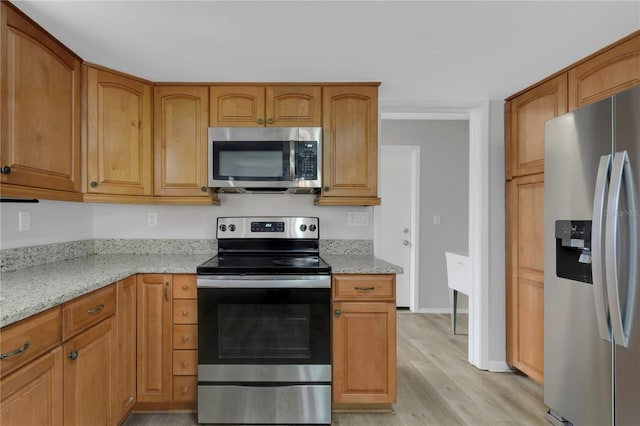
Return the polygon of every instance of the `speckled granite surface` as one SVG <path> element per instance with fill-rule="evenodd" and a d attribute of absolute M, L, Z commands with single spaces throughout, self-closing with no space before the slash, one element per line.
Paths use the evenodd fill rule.
<path fill-rule="evenodd" d="M 330 254 L 321 254 L 321 256 L 332 268 L 332 273 L 380 274 L 385 273 L 391 273 L 396 274 L 403 273 L 403 269 L 398 266 L 377 258 L 372 255 Z"/>
<path fill-rule="evenodd" d="M 9 272 L 42 264 L 56 262 L 90 255 L 95 253 L 94 244 L 94 240 L 80 240 L 76 241 L 56 243 L 9 249 L 0 250 L 0 272 Z"/>
<path fill-rule="evenodd" d="M 369 255 L 373 254 L 373 240 L 322 240 L 321 238 L 319 246 L 321 255 L 324 254 L 341 254 L 364 255 Z"/>
<path fill-rule="evenodd" d="M 213 256 L 217 251 L 217 240 L 209 239 L 94 239 L 95 249 L 94 254 L 210 254 Z"/>

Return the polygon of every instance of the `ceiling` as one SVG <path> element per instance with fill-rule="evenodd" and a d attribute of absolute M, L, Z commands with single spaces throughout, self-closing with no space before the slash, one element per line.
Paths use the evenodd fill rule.
<path fill-rule="evenodd" d="M 640 1 L 439 1 L 61 1 L 14 1 L 13 3 L 85 60 L 154 81 L 214 82 L 343 81 L 381 81 L 380 105 L 453 105 L 471 100 L 502 99 L 622 37 L 640 28 Z"/>

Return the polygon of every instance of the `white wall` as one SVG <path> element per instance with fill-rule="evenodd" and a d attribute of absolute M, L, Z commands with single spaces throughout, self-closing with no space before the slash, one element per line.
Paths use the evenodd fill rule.
<path fill-rule="evenodd" d="M 467 120 L 381 120 L 381 144 L 386 145 L 421 145 L 420 172 L 421 176 L 420 189 L 420 217 L 419 256 L 420 270 L 418 279 L 419 293 L 418 310 L 433 311 L 448 310 L 450 305 L 444 251 L 466 252 L 468 248 L 469 221 L 468 217 L 469 201 L 469 126 Z M 466 296 L 461 295 L 459 299 L 460 307 L 466 307 Z M 441 225 L 434 225 L 434 215 L 440 215 Z"/>
<path fill-rule="evenodd" d="M 373 239 L 372 207 L 313 206 L 314 195 L 275 194 L 226 194 L 221 196 L 222 206 L 135 205 L 61 202 L 42 200 L 37 204 L 0 203 L 0 248 L 4 249 L 94 238 L 159 238 L 182 239 L 206 239 L 215 238 L 214 228 L 217 216 L 291 215 L 319 216 L 321 225 L 320 231 L 322 239 Z M 347 212 L 369 212 L 369 226 L 347 226 Z M 18 211 L 30 211 L 31 231 L 18 231 Z M 147 215 L 150 211 L 157 213 L 157 228 L 147 227 Z"/>

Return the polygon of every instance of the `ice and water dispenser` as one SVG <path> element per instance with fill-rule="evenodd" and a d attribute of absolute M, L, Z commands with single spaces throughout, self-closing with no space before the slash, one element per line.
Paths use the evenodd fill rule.
<path fill-rule="evenodd" d="M 586 283 L 593 283 L 592 277 L 591 254 L 591 221 L 556 220 L 555 225 L 556 251 L 556 273 L 558 277 Z"/>

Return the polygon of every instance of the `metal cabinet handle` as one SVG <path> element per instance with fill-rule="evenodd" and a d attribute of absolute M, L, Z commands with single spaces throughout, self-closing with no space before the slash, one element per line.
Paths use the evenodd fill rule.
<path fill-rule="evenodd" d="M 135 397 L 131 396 L 125 401 L 124 406 L 125 406 L 129 405 L 132 401 L 133 403 L 134 398 Z"/>
<path fill-rule="evenodd" d="M 334 313 L 335 316 L 338 317 L 340 316 L 342 312 L 340 311 L 342 310 L 335 310 Z"/>
<path fill-rule="evenodd" d="M 74 352 L 69 353 L 68 358 L 74 361 L 77 360 L 78 356 L 78 352 L 76 351 L 72 351 Z"/>
<path fill-rule="evenodd" d="M 373 286 L 369 287 L 355 287 L 356 290 L 363 291 L 370 291 L 375 289 L 375 287 Z"/>
<path fill-rule="evenodd" d="M 268 124 L 273 124 L 274 122 L 275 121 L 271 118 L 270 117 L 267 121 Z"/>
<path fill-rule="evenodd" d="M 94 188 L 98 187 L 98 182 L 96 181 L 92 181 L 90 184 L 91 187 Z"/>
<path fill-rule="evenodd" d="M 182 394 L 186 394 L 188 392 L 188 388 L 187 386 L 183 386 L 181 390 Z"/>
<path fill-rule="evenodd" d="M 182 363 L 182 367 L 184 368 L 188 367 L 189 363 L 187 361 L 183 361 Z"/>
<path fill-rule="evenodd" d="M 188 290 L 189 286 L 187 285 L 183 285 L 182 288 L 184 290 Z"/>
<path fill-rule="evenodd" d="M 183 311 L 182 314 L 183 316 L 187 316 L 189 315 L 189 311 Z"/>
<path fill-rule="evenodd" d="M 4 166 L 0 168 L 0 173 L 3 174 L 7 174 L 7 175 L 11 173 L 11 168 L 8 166 Z"/>
<path fill-rule="evenodd" d="M 257 121 L 258 124 L 263 124 L 264 122 L 265 121 L 261 118 L 260 117 Z"/>
<path fill-rule="evenodd" d="M 328 186 L 325 186 L 324 189 L 325 192 L 328 192 L 332 189 Z"/>
<path fill-rule="evenodd" d="M 19 354 L 23 352 L 29 348 L 30 344 L 31 343 L 27 340 L 23 345 L 23 346 L 15 350 L 5 354 L 0 354 L 0 359 L 3 359 L 11 357 Z"/>
<path fill-rule="evenodd" d="M 189 339 L 190 338 L 186 335 L 183 335 L 182 338 L 182 342 L 187 342 Z"/>
<path fill-rule="evenodd" d="M 169 301 L 169 282 L 165 282 L 164 292 L 165 300 L 168 301 Z"/>
<path fill-rule="evenodd" d="M 98 308 L 90 309 L 86 312 L 89 314 L 94 314 L 99 312 L 103 310 L 105 306 L 106 305 L 102 304 L 97 307 Z"/>
<path fill-rule="evenodd" d="M 201 186 L 201 188 L 200 188 L 202 192 L 207 192 L 208 188 L 207 186 Z"/>

